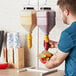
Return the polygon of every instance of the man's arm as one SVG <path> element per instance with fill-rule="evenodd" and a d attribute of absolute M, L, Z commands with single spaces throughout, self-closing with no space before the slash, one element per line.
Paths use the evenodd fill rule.
<path fill-rule="evenodd" d="M 65 53 L 59 50 L 58 50 L 56 54 L 53 56 L 52 57 L 45 65 L 48 69 L 51 69 L 56 67 L 60 65 L 66 58 L 69 54 L 70 53 Z"/>

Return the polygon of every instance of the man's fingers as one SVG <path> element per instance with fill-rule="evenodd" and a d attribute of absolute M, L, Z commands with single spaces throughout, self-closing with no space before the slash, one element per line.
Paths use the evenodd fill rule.
<path fill-rule="evenodd" d="M 55 48 L 55 47 L 53 43 L 50 43 L 50 48 Z"/>
<path fill-rule="evenodd" d="M 53 46 L 52 42 L 49 42 L 50 48 L 53 48 Z"/>
<path fill-rule="evenodd" d="M 50 48 L 57 48 L 57 43 L 53 42 L 50 42 L 52 43 L 48 43 L 50 44 Z"/>

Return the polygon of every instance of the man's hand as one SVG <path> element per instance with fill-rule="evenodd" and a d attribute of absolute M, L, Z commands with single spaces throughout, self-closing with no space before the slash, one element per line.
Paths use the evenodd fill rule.
<path fill-rule="evenodd" d="M 66 58 L 69 54 L 70 53 L 65 53 L 58 50 L 56 54 L 52 56 L 52 58 L 44 65 L 49 69 L 51 69 L 56 67 L 60 65 Z"/>
<path fill-rule="evenodd" d="M 49 41 L 50 48 L 57 48 L 58 42 L 50 40 Z"/>

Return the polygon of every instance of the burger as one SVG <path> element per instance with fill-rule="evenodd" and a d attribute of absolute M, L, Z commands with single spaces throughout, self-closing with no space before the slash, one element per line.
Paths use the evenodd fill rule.
<path fill-rule="evenodd" d="M 39 54 L 39 58 L 42 63 L 45 64 L 48 60 L 49 62 L 50 58 L 54 55 L 48 51 L 43 51 L 43 52 Z"/>

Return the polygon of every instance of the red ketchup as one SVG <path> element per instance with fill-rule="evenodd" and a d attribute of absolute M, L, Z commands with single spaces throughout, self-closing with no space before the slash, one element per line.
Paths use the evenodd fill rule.
<path fill-rule="evenodd" d="M 48 50 L 50 46 L 49 42 L 45 42 L 45 39 L 44 41 L 44 45 L 45 51 L 49 51 Z"/>

